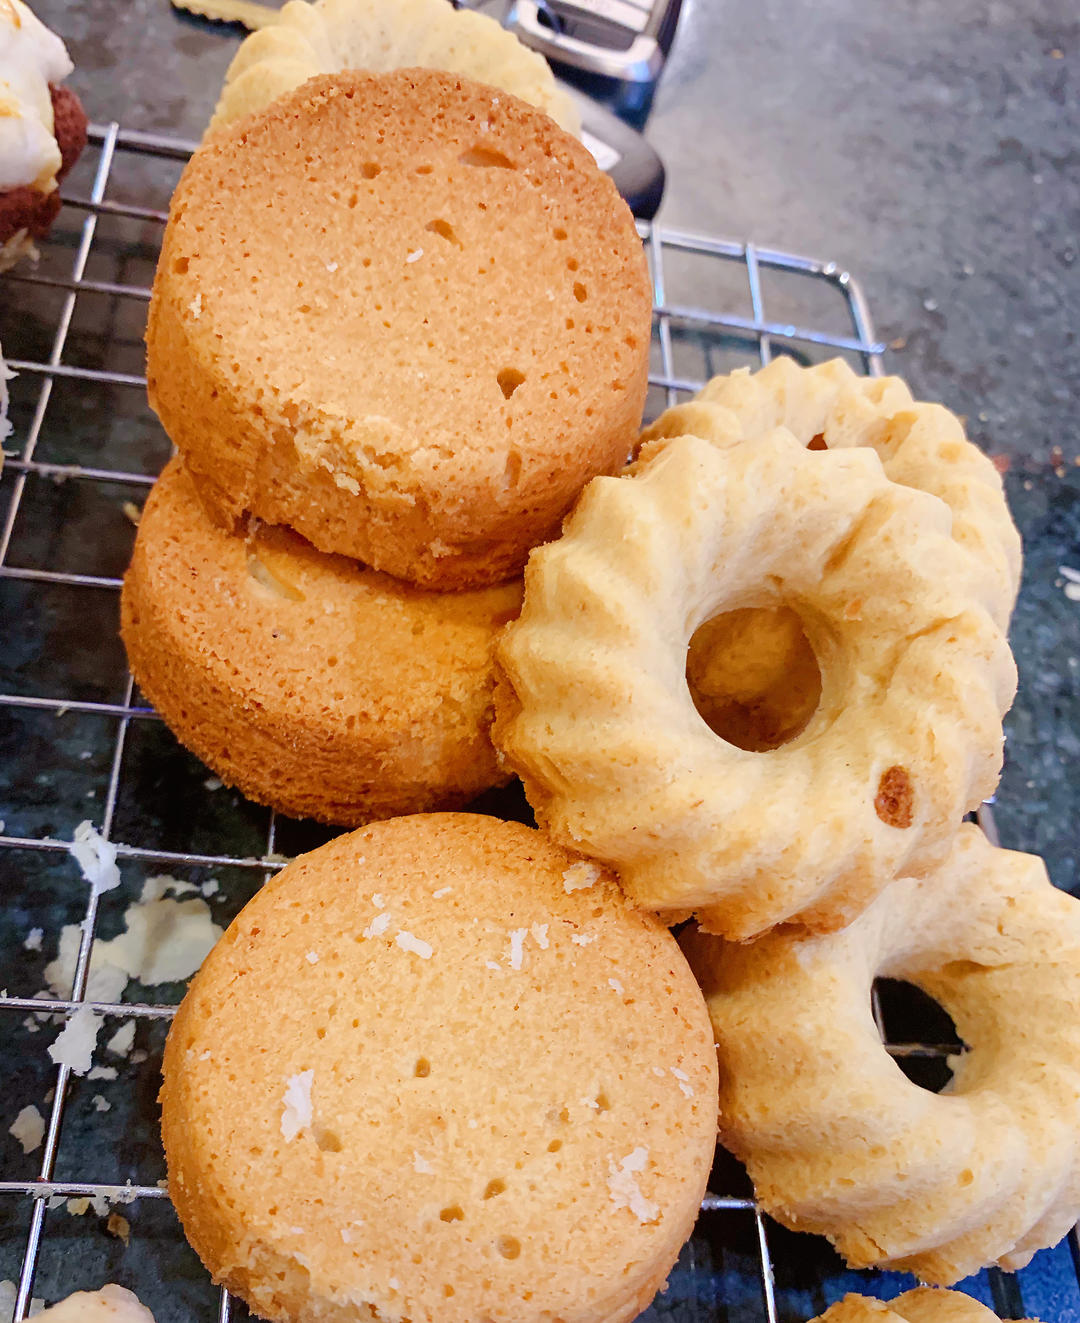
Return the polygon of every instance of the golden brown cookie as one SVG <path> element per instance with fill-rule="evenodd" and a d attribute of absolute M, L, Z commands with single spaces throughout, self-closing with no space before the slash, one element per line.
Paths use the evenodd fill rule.
<path fill-rule="evenodd" d="M 519 570 L 530 547 L 552 535 L 585 480 L 620 467 L 634 442 L 646 388 L 652 300 L 645 260 L 630 212 L 582 146 L 531 105 L 460 76 L 415 68 L 376 76 L 357 72 L 322 77 L 217 133 L 191 158 L 174 198 L 154 288 L 147 333 L 149 397 L 218 521 L 233 527 L 245 512 L 295 528 L 321 549 L 345 554 L 424 586 L 454 588 L 498 582 Z"/>
<path fill-rule="evenodd" d="M 747 1166 L 761 1207 L 788 1228 L 826 1235 L 850 1265 L 912 1272 L 922 1281 L 948 1286 L 992 1263 L 1010 1271 L 1025 1267 L 1036 1251 L 1056 1244 L 1077 1221 L 1080 1204 L 1080 901 L 1051 885 L 1041 858 L 992 847 L 976 826 L 964 824 L 944 865 L 924 879 L 897 879 L 847 928 L 831 934 L 807 934 L 781 926 L 750 943 L 727 943 L 689 929 L 679 938 L 705 993 L 718 1045 L 722 1142 Z M 967 1049 L 949 1057 L 952 1079 L 939 1095 L 907 1079 L 882 1043 L 872 1012 L 871 986 L 876 977 L 909 981 L 944 1007 Z"/>
<path fill-rule="evenodd" d="M 494 639 L 520 607 L 521 582 L 452 595 L 423 591 L 344 559 L 319 553 L 291 530 L 262 526 L 245 538 L 225 532 L 209 521 L 179 458 L 169 463 L 146 502 L 122 596 L 122 633 L 135 679 L 179 739 L 231 786 L 286 813 L 347 825 L 418 809 L 463 805 L 482 790 L 505 781 L 490 743 Z"/>
<path fill-rule="evenodd" d="M 614 1323 L 635 1318 L 660 1286 L 691 1229 L 711 1164 L 716 1126 L 716 1065 L 705 1007 L 681 954 L 666 928 L 625 901 L 612 875 L 521 825 L 463 813 L 399 818 L 347 835 L 292 863 L 248 904 L 198 972 L 172 1026 L 164 1058 L 163 1125 L 170 1193 L 189 1239 L 212 1274 L 269 1320 L 371 1320 Z"/>
<path fill-rule="evenodd" d="M 898 1296 L 889 1302 L 849 1293 L 810 1323 L 997 1323 L 998 1315 L 971 1297 L 959 1292 L 921 1287 Z M 1036 1319 L 1024 1323 L 1039 1323 Z"/>

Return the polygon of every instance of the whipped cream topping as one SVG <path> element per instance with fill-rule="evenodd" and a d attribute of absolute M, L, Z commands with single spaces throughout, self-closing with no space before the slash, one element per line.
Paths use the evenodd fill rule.
<path fill-rule="evenodd" d="M 0 0 L 0 192 L 27 185 L 49 193 L 56 187 L 55 178 L 62 161 L 54 135 L 53 115 L 49 84 L 58 84 L 74 69 L 63 42 L 41 22 L 21 0 Z"/>

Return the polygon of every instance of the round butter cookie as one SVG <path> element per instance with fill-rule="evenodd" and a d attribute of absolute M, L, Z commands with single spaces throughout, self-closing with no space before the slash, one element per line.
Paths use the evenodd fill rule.
<path fill-rule="evenodd" d="M 196 975 L 171 1027 L 163 1062 L 162 1121 L 170 1194 L 191 1243 L 213 1275 L 266 1319 L 342 1323 L 378 1318 L 430 1323 L 618 1322 L 636 1318 L 662 1284 L 694 1222 L 715 1149 L 716 1059 L 702 997 L 671 934 L 624 899 L 613 876 L 521 825 L 465 813 L 398 818 L 344 836 L 292 863 L 245 907 Z"/>
<path fill-rule="evenodd" d="M 636 437 L 646 386 L 652 300 L 644 255 L 630 212 L 585 149 L 534 107 L 458 76 L 418 69 L 376 76 L 353 72 L 319 79 L 215 135 L 191 158 L 174 197 L 151 301 L 147 336 L 149 397 L 216 519 L 232 528 L 245 513 L 294 528 L 322 550 L 346 554 L 424 587 L 459 588 L 503 581 L 520 569 L 531 546 L 556 534 L 562 516 L 589 477 L 621 468 Z"/>
<path fill-rule="evenodd" d="M 887 1302 L 855 1294 L 848 1294 L 810 1323 L 998 1323 L 998 1315 L 971 1297 L 959 1292 L 919 1287 Z M 1034 1318 L 1022 1323 L 1039 1323 Z"/>
<path fill-rule="evenodd" d="M 339 557 L 320 554 L 289 529 L 260 526 L 246 538 L 229 534 L 209 521 L 180 459 L 174 457 L 157 481 L 144 508 L 121 598 L 121 630 L 134 678 L 177 737 L 224 780 L 255 800 L 290 814 L 346 826 L 427 807 L 456 807 L 509 777 L 498 768 L 490 741 L 495 637 L 520 608 L 521 581 L 467 593 L 443 594 L 423 591 Z"/>
<path fill-rule="evenodd" d="M 823 936 L 780 928 L 747 945 L 728 943 L 691 930 L 680 939 L 706 996 L 719 1049 L 721 1141 L 747 1165 L 761 1206 L 787 1228 L 826 1235 L 852 1267 L 881 1267 L 912 1272 L 923 1281 L 947 1286 L 990 1264 L 1014 1271 L 1067 1233 L 1080 1212 L 1080 901 L 1052 886 L 1039 857 L 993 848 L 974 825 L 963 825 L 946 863 L 925 878 L 896 880 L 849 928 Z M 883 1046 L 871 1008 L 873 978 L 903 979 L 923 990 L 948 1012 L 967 1050 L 948 1058 L 953 1077 L 939 1095 L 909 1081 Z"/>
<path fill-rule="evenodd" d="M 969 555 L 972 576 L 983 603 L 1002 628 L 1006 628 L 1015 602 L 1021 575 L 1021 539 L 1008 510 L 1001 478 L 990 459 L 966 438 L 960 419 L 939 404 L 915 401 L 900 377 L 861 378 L 840 358 L 804 369 L 787 356 L 779 356 L 757 373 L 744 369 L 712 379 L 693 400 L 668 410 L 642 433 L 642 441 L 691 433 L 725 447 L 782 426 L 812 450 L 869 446 L 877 453 L 890 480 L 929 492 L 943 500 L 953 514 L 952 534 Z"/>
<path fill-rule="evenodd" d="M 949 510 L 934 496 L 889 482 L 874 451 L 862 447 L 810 453 L 782 428 L 751 442 L 723 449 L 691 436 L 652 445 L 627 477 L 595 479 L 584 492 L 559 540 L 537 549 L 528 562 L 522 617 L 500 639 L 494 741 L 520 776 L 537 818 L 559 841 L 609 862 L 638 903 L 670 915 L 695 910 L 708 929 L 742 940 L 786 920 L 825 929 L 844 925 L 897 874 L 924 872 L 942 860 L 963 816 L 995 788 L 1002 760 L 1002 719 L 1015 691 L 1016 671 L 1004 636 L 971 589 L 966 555 L 950 536 Z M 740 746 L 709 728 L 700 691 L 709 689 L 708 657 L 686 652 L 706 622 L 755 607 L 793 612 L 800 620 L 820 671 L 820 696 L 808 719 L 780 747 Z M 776 643 L 786 657 L 786 625 Z"/>
<path fill-rule="evenodd" d="M 488 15 L 453 8 L 446 0 L 326 0 L 291 0 L 280 8 L 277 23 L 251 34 L 243 41 L 226 74 L 225 84 L 210 126 L 210 131 L 261 108 L 314 76 L 352 69 L 383 73 L 398 68 L 428 67 L 463 75 L 516 96 L 550 115 L 562 128 L 577 135 L 581 122 L 572 98 L 556 81 L 546 61 Z"/>

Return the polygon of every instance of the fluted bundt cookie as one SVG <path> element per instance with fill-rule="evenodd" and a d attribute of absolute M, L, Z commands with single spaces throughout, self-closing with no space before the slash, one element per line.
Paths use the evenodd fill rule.
<path fill-rule="evenodd" d="M 998 1323 L 998 1315 L 969 1296 L 959 1292 L 922 1287 L 902 1294 L 889 1302 L 849 1293 L 810 1323 Z M 1023 1323 L 1038 1323 L 1038 1319 L 1028 1319 Z"/>
<path fill-rule="evenodd" d="M 484 789 L 505 781 L 490 741 L 494 638 L 521 605 L 521 582 L 449 595 L 423 591 L 347 560 L 319 553 L 288 529 L 260 526 L 245 537 L 228 534 L 209 522 L 179 458 L 169 463 L 145 504 L 122 596 L 122 633 L 135 679 L 179 739 L 229 784 L 285 813 L 348 825 L 415 809 L 464 804 Z"/>
<path fill-rule="evenodd" d="M 510 96 L 448 74 L 415 69 L 377 76 L 355 73 L 317 79 L 259 114 L 216 133 L 189 162 L 174 198 L 151 302 L 147 341 L 150 400 L 218 520 L 232 527 L 246 512 L 296 529 L 322 550 L 339 552 L 424 586 L 453 588 L 497 582 L 519 571 L 531 546 L 557 532 L 560 519 L 588 477 L 620 468 L 634 441 L 646 388 L 652 301 L 644 256 L 630 212 L 584 148 L 539 112 Z"/>
<path fill-rule="evenodd" d="M 46 1323 L 154 1323 L 153 1315 L 139 1301 L 131 1291 L 117 1285 L 107 1285 L 95 1292 L 77 1292 L 58 1304 L 42 1312 L 39 1316 Z"/>
<path fill-rule="evenodd" d="M 1006 504 L 1001 477 L 986 455 L 966 439 L 961 421 L 940 405 L 914 401 L 906 384 L 898 377 L 860 378 L 841 358 L 803 369 L 785 355 L 753 374 L 746 368 L 711 380 L 694 400 L 670 409 L 643 432 L 643 441 L 692 433 L 724 447 L 783 425 L 803 444 L 814 450 L 869 446 L 877 452 L 890 480 L 938 495 L 952 510 L 954 538 L 969 552 L 972 575 L 984 604 L 1001 626 L 1006 627 L 1015 601 L 1021 572 L 1021 541 Z"/>
<path fill-rule="evenodd" d="M 707 1013 L 682 953 L 660 923 L 628 903 L 611 875 L 519 824 L 460 813 L 396 819 L 343 837 L 292 863 L 246 906 L 198 972 L 170 1030 L 163 1066 L 162 1125 L 172 1198 L 186 1234 L 211 1273 L 266 1319 L 339 1323 L 383 1318 L 437 1323 L 618 1323 L 636 1318 L 663 1282 L 695 1220 L 716 1144 L 716 1065 Z"/>
<path fill-rule="evenodd" d="M 581 124 L 571 95 L 557 84 L 547 63 L 491 17 L 468 10 L 456 10 L 445 0 L 325 0 L 290 0 L 281 9 L 276 23 L 246 37 L 228 70 L 223 91 L 210 126 L 211 131 L 243 115 L 259 109 L 318 74 L 333 74 L 349 68 L 383 73 L 398 68 L 428 67 L 459 74 L 517 96 L 548 114 L 568 132 L 577 133 Z"/>
<path fill-rule="evenodd" d="M 719 1048 L 721 1141 L 746 1163 L 761 1206 L 787 1227 L 826 1235 L 852 1267 L 878 1266 L 913 1272 L 922 1280 L 947 1286 L 991 1263 L 1014 1270 L 1067 1233 L 1080 1211 L 1080 902 L 1050 885 L 1040 858 L 993 848 L 975 826 L 964 825 L 944 866 L 924 879 L 895 881 L 848 929 L 821 937 L 781 928 L 745 945 L 727 943 L 698 932 L 683 934 L 683 945 L 706 996 Z M 870 1006 L 875 976 L 912 982 L 945 1007 L 967 1049 L 949 1059 L 953 1077 L 941 1095 L 922 1089 L 905 1077 L 880 1040 Z"/>
<path fill-rule="evenodd" d="M 48 29 L 21 0 L 0 0 L 0 272 L 34 249 L 34 240 L 45 238 L 61 207 L 57 184 L 74 164 L 87 141 L 87 118 L 75 93 L 60 85 L 74 68 L 61 39 Z"/>
<path fill-rule="evenodd" d="M 744 939 L 787 919 L 824 929 L 846 923 L 896 874 L 929 868 L 942 860 L 963 814 L 994 789 L 1001 763 L 1001 720 L 1015 689 L 1015 667 L 1001 631 L 970 592 L 966 555 L 950 536 L 950 514 L 940 499 L 888 481 L 874 451 L 860 447 L 813 454 L 780 429 L 751 443 L 723 449 L 691 436 L 652 446 L 631 476 L 595 479 L 584 492 L 560 540 L 535 550 L 527 567 L 524 609 L 500 642 L 494 737 L 508 764 L 521 775 L 537 818 L 556 838 L 612 864 L 635 900 L 664 913 L 698 910 L 709 929 Z M 687 645 L 705 621 L 751 607 L 788 608 L 798 614 L 820 669 L 820 701 L 800 734 L 769 753 L 741 748 L 712 732 L 694 704 L 687 681 Z"/>

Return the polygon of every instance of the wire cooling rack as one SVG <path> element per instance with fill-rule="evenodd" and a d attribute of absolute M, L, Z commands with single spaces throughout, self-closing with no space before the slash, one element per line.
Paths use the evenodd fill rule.
<path fill-rule="evenodd" d="M 120 931 L 123 902 L 135 899 L 146 876 L 164 871 L 212 889 L 215 918 L 223 927 L 281 861 L 333 835 L 311 824 L 290 822 L 229 792 L 178 746 L 132 685 L 116 635 L 118 590 L 134 531 L 123 510 L 143 497 L 171 448 L 145 403 L 142 352 L 145 307 L 169 195 L 193 144 L 111 126 L 91 129 L 90 146 L 66 187 L 64 211 L 39 263 L 0 276 L 0 335 L 11 369 L 14 431 L 0 485 L 0 618 L 8 622 L 0 658 L 0 857 L 5 901 L 0 920 L 0 1060 L 7 1111 L 0 1109 L 0 1270 L 15 1283 L 14 1319 L 25 1318 L 35 1293 L 51 1300 L 114 1279 L 136 1290 L 162 1323 L 246 1319 L 245 1307 L 213 1287 L 185 1242 L 164 1190 L 156 1101 L 161 1046 L 184 986 L 129 983 L 119 1003 L 88 998 L 92 942 Z M 861 372 L 880 375 L 882 352 L 858 285 L 835 264 L 642 224 L 656 294 L 649 414 L 684 398 L 714 374 L 785 352 L 807 363 L 840 354 Z M 762 1217 L 738 1165 L 720 1152 L 697 1229 L 647 1319 L 803 1321 L 849 1289 L 890 1296 L 910 1283 L 881 1274 L 850 1274 L 817 1238 L 793 1236 Z M 965 1285 L 1006 1318 L 1037 1311 L 1053 1323 L 1080 1322 L 1080 1264 L 1074 1232 L 1070 1246 L 1043 1253 L 1018 1278 L 991 1271 Z M 958 1049 L 949 1028 L 885 987 L 874 1003 L 880 1030 L 905 1070 L 940 1088 L 945 1056 Z M 123 882 L 117 892 L 91 896 L 64 844 L 84 818 L 116 844 Z M 63 1019 L 87 1004 L 105 1020 L 90 1077 L 77 1077 L 45 1052 Z M 54 1023 L 42 1025 L 45 960 L 55 954 L 62 925 L 82 925 L 70 995 L 47 1003 Z M 45 1114 L 44 1143 L 25 1155 L 6 1128 L 28 1102 Z M 124 1057 L 102 1048 L 113 1028 L 134 1021 L 135 1048 Z M 513 817 L 528 810 L 510 796 L 487 797 L 482 807 Z M 97 1210 L 77 1215 L 84 1198 L 97 1198 Z"/>

